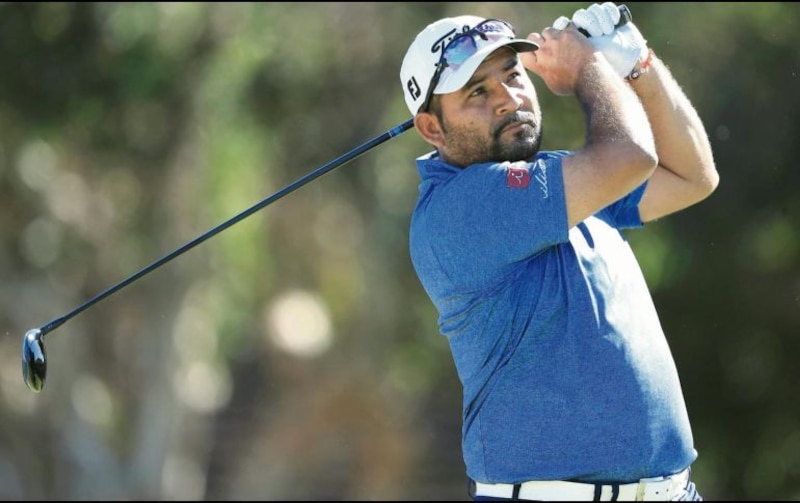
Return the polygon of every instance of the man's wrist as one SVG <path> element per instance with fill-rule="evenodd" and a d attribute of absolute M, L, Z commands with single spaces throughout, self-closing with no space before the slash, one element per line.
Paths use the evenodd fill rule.
<path fill-rule="evenodd" d="M 649 71 L 654 57 L 655 57 L 654 52 L 652 48 L 648 48 L 646 58 L 642 61 L 640 60 L 626 78 L 627 81 L 631 81 L 636 80 Z"/>

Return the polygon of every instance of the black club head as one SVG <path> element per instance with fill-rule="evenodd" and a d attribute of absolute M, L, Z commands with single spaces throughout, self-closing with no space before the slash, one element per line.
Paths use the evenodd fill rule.
<path fill-rule="evenodd" d="M 32 329 L 27 331 L 23 339 L 22 358 L 22 364 L 23 376 L 26 384 L 33 392 L 40 392 L 44 386 L 46 375 L 46 353 L 43 339 L 44 335 L 40 329 Z"/>

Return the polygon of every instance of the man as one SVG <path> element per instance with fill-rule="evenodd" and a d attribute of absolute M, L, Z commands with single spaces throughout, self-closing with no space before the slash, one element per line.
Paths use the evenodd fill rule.
<path fill-rule="evenodd" d="M 447 337 L 463 388 L 463 451 L 472 499 L 587 500 L 701 500 L 688 474 L 697 454 L 676 368 L 644 278 L 621 230 L 637 227 L 701 201 L 716 189 L 718 177 L 704 127 L 686 96 L 632 22 L 619 26 L 620 10 L 611 2 L 577 10 L 571 20 L 561 16 L 552 26 L 519 40 L 508 23 L 469 16 L 445 18 L 422 30 L 407 50 L 400 73 L 404 96 L 418 132 L 436 150 L 416 160 L 422 184 L 410 228 L 410 254 L 419 279 L 438 310 L 440 331 Z M 575 151 L 540 151 L 544 118 L 527 70 L 539 76 L 553 93 L 577 98 L 586 120 L 586 142 Z"/>

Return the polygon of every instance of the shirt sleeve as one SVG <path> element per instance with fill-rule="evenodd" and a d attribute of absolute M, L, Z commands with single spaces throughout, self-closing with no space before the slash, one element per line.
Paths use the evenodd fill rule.
<path fill-rule="evenodd" d="M 616 229 L 639 228 L 643 226 L 638 207 L 647 185 L 646 181 L 626 196 L 614 203 L 608 206 L 605 210 L 606 214 L 610 217 L 610 222 Z"/>
<path fill-rule="evenodd" d="M 540 156 L 531 162 L 480 164 L 469 166 L 441 186 L 430 209 L 431 222 L 436 231 L 435 250 L 441 264 L 453 274 L 458 270 L 462 280 L 466 276 L 480 284 L 496 279 L 503 271 L 510 272 L 509 267 L 554 245 L 568 240 L 567 215 L 560 155 Z"/>

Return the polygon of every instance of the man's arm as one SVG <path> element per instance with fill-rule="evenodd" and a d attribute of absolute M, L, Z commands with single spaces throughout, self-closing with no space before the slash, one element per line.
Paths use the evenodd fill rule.
<path fill-rule="evenodd" d="M 639 206 L 640 217 L 645 223 L 685 208 L 707 198 L 718 187 L 719 177 L 716 169 L 710 144 L 703 124 L 694 108 L 663 62 L 653 54 L 649 70 L 630 84 L 641 100 L 649 120 L 654 135 L 659 164 L 649 181 Z"/>
<path fill-rule="evenodd" d="M 572 23 L 588 35 L 591 43 L 606 57 L 620 77 L 629 76 L 634 68 L 642 69 L 644 64 L 649 71 L 630 81 L 646 112 L 655 141 L 659 164 L 649 180 L 638 210 L 642 221 L 650 221 L 687 207 L 705 198 L 713 192 L 719 181 L 706 131 L 694 108 L 667 68 L 647 46 L 647 42 L 631 20 L 630 11 L 626 9 L 626 22 L 619 23 L 623 10 L 611 1 L 593 5 L 585 9 L 579 9 L 573 14 Z M 559 20 L 562 26 L 569 23 L 569 19 L 562 16 Z"/>
<path fill-rule="evenodd" d="M 587 123 L 586 141 L 584 145 L 562 161 L 562 170 L 569 228 L 628 194 L 652 176 L 657 164 L 656 148 L 646 113 L 635 93 L 616 74 L 604 56 L 595 50 L 584 36 L 573 25 L 561 30 L 548 27 L 541 34 L 533 33 L 527 37 L 540 45 L 538 51 L 520 54 L 520 58 L 528 70 L 540 76 L 555 95 L 574 95 L 582 107 Z"/>

